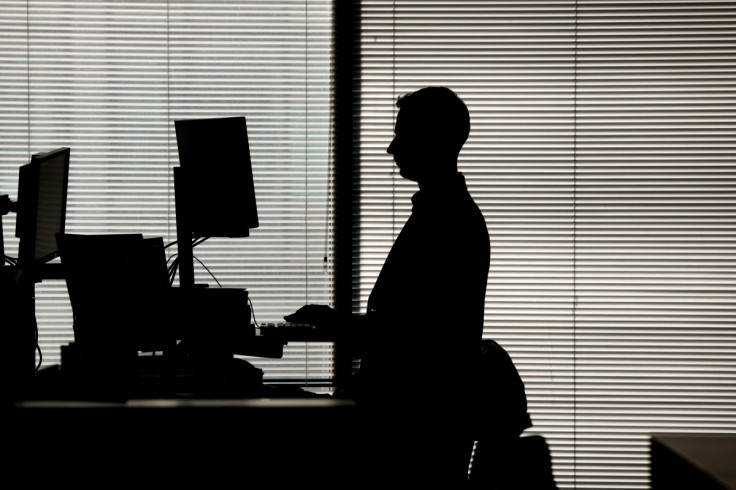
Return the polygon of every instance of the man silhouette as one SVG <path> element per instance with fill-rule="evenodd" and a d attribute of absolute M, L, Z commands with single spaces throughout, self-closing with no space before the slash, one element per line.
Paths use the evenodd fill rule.
<path fill-rule="evenodd" d="M 466 432 L 473 400 L 482 333 L 485 295 L 490 256 L 489 236 L 484 218 L 467 190 L 464 176 L 458 172 L 458 156 L 469 134 L 470 124 L 467 107 L 455 93 L 445 87 L 427 87 L 399 98 L 394 138 L 387 150 L 393 157 L 402 177 L 417 182 L 419 190 L 412 198 L 412 213 L 393 245 L 373 289 L 364 315 L 340 315 L 329 307 L 309 305 L 286 317 L 287 321 L 305 322 L 332 329 L 339 335 L 348 333 L 360 358 L 360 368 L 345 391 L 363 407 L 368 417 L 364 456 L 373 459 L 367 470 L 370 475 L 392 474 L 390 483 L 408 484 L 418 489 L 419 481 L 456 488 L 466 479 L 472 439 Z"/>

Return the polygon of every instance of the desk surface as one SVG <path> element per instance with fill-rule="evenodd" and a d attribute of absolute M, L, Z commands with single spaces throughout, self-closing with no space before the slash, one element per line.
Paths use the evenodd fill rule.
<path fill-rule="evenodd" d="M 669 452 L 674 457 L 679 458 L 678 468 L 665 468 L 661 470 L 670 472 L 681 471 L 683 465 L 688 465 L 708 478 L 713 480 L 715 484 L 724 489 L 736 489 L 736 434 L 717 435 L 711 434 L 657 434 L 652 437 L 652 446 L 658 446 L 660 450 Z M 660 463 L 655 454 L 652 463 L 654 467 Z"/>
<path fill-rule="evenodd" d="M 114 479 L 131 486 L 147 483 L 171 486 L 200 484 L 205 489 L 237 483 L 250 484 L 256 488 L 288 488 L 294 485 L 298 487 L 345 488 L 345 480 L 353 475 L 356 412 L 354 402 L 326 397 L 313 398 L 203 399 L 162 399 L 132 400 L 120 403 L 84 401 L 30 401 L 17 403 L 4 418 L 11 430 L 4 440 L 5 448 L 12 448 L 7 468 L 20 473 L 20 477 L 47 478 L 50 484 L 74 484 L 76 488 L 99 488 L 100 479 Z"/>
<path fill-rule="evenodd" d="M 323 410 L 328 409 L 349 409 L 356 405 L 352 400 L 340 399 L 325 396 L 312 398 L 263 398 L 241 399 L 134 399 L 123 402 L 48 400 L 21 401 L 14 405 L 19 409 L 52 410 L 76 409 L 89 411 L 103 409 L 179 409 L 188 408 L 211 409 L 290 409 L 294 410 L 315 409 Z"/>

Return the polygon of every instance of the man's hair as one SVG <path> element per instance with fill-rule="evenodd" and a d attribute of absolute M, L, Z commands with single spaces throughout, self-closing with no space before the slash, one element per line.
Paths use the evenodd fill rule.
<path fill-rule="evenodd" d="M 451 90 L 445 87 L 426 87 L 402 96 L 397 101 L 396 106 L 411 115 L 413 121 L 420 126 L 416 129 L 424 132 L 433 138 L 442 138 L 455 149 L 459 152 L 469 135 L 470 129 L 470 121 L 469 112 L 465 103 Z"/>

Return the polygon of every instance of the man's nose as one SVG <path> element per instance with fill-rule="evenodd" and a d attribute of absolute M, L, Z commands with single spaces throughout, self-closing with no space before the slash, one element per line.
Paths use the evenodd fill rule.
<path fill-rule="evenodd" d="M 394 138 L 389 145 L 386 150 L 388 154 L 394 154 L 395 140 Z"/>

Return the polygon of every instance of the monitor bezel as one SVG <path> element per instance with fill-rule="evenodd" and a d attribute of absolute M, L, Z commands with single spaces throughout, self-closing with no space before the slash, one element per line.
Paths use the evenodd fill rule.
<path fill-rule="evenodd" d="M 70 148 L 62 147 L 53 150 L 32 155 L 30 162 L 21 166 L 19 170 L 18 193 L 18 207 L 16 221 L 16 237 L 20 239 L 18 249 L 18 264 L 23 267 L 39 266 L 49 262 L 60 256 L 58 247 L 37 257 L 40 187 L 41 177 L 48 163 L 61 157 L 63 163 L 61 184 L 61 200 L 58 204 L 60 208 L 60 221 L 57 228 L 52 231 L 50 243 L 56 243 L 55 239 L 56 233 L 65 233 L 68 192 L 70 154 Z"/>

